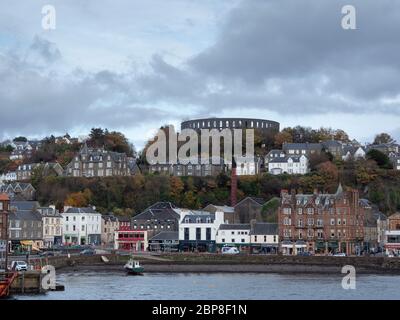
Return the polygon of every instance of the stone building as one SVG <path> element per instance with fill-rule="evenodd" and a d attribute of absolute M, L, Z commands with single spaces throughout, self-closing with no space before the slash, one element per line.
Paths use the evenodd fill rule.
<path fill-rule="evenodd" d="M 36 210 L 41 214 L 42 218 L 43 228 L 43 245 L 47 248 L 51 248 L 55 245 L 62 245 L 62 217 L 58 210 L 57 211 L 53 205 L 49 207 L 40 207 Z"/>
<path fill-rule="evenodd" d="M 319 253 L 334 253 L 343 252 L 347 254 L 360 254 L 362 249 L 364 238 L 364 224 L 365 216 L 364 209 L 360 204 L 358 190 L 353 189 L 344 191 L 340 184 L 335 194 L 322 194 L 315 191 L 314 194 L 297 194 L 293 190 L 291 194 L 286 190 L 282 190 L 281 195 L 281 201 L 278 215 L 280 247 L 284 254 L 296 254 L 304 252 Z"/>
<path fill-rule="evenodd" d="M 81 177 L 95 177 L 118 176 L 129 176 L 131 173 L 130 168 L 126 154 L 108 151 L 104 150 L 104 148 L 88 148 L 86 142 L 79 152 L 67 166 L 65 173 L 66 176 Z"/>
<path fill-rule="evenodd" d="M 251 220 L 255 220 L 261 222 L 262 220 L 262 210 L 264 203 L 265 205 L 265 200 L 260 198 L 252 197 L 247 197 L 238 203 L 237 203 L 234 209 L 235 212 L 234 217 L 234 221 L 231 223 L 250 223 Z"/>
<path fill-rule="evenodd" d="M 50 162 L 46 163 L 37 163 L 23 164 L 19 165 L 16 171 L 17 179 L 17 181 L 21 181 L 30 180 L 34 174 L 35 170 L 42 170 L 42 174 L 45 176 L 62 176 L 63 174 L 63 169 L 59 163 L 55 162 L 51 163 Z"/>
<path fill-rule="evenodd" d="M 7 219 L 9 211 L 9 203 L 10 201 L 8 195 L 3 193 L 0 193 L 0 269 L 4 268 L 6 251 L 7 245 L 6 247 L 7 239 Z"/>
<path fill-rule="evenodd" d="M 386 253 L 387 255 L 396 256 L 400 256 L 400 213 L 396 213 L 388 217 L 388 223 L 387 230 L 385 233 L 386 240 L 385 247 Z"/>
<path fill-rule="evenodd" d="M 43 230 L 42 217 L 40 213 L 37 209 L 37 203 L 33 201 L 27 201 L 23 202 L 19 202 L 13 203 L 12 201 L 10 205 L 9 222 L 9 238 L 11 242 L 11 250 L 15 252 L 26 251 L 39 251 L 39 249 L 43 247 Z"/>

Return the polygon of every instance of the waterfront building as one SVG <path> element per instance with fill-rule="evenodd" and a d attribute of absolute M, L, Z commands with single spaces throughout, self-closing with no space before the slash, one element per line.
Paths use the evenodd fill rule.
<path fill-rule="evenodd" d="M 220 249 L 225 246 L 233 246 L 238 247 L 239 250 L 250 250 L 251 242 L 250 238 L 250 234 L 251 228 L 250 224 L 221 224 L 217 232 L 216 237 L 216 244 L 219 250 Z"/>
<path fill-rule="evenodd" d="M 399 256 L 400 254 L 400 213 L 396 213 L 388 217 L 388 222 L 387 226 L 388 230 L 385 232 L 386 242 L 384 246 L 387 255 L 394 255 Z"/>
<path fill-rule="evenodd" d="M 251 222 L 250 239 L 251 247 L 251 251 L 254 252 L 271 253 L 276 254 L 279 249 L 279 240 L 278 223 L 269 223 L 257 222 L 253 220 Z"/>
<path fill-rule="evenodd" d="M 168 202 L 157 202 L 140 213 L 132 218 L 132 230 L 146 230 L 151 238 L 158 233 L 164 231 L 178 231 L 179 218 L 179 214 L 176 207 L 172 203 Z"/>
<path fill-rule="evenodd" d="M 148 232 L 145 230 L 135 230 L 129 227 L 121 227 L 115 232 L 114 245 L 114 249 L 117 250 L 132 252 L 139 252 L 148 251 Z"/>
<path fill-rule="evenodd" d="M 365 214 L 364 233 L 364 251 L 368 253 L 378 252 L 382 251 L 385 243 L 385 232 L 387 229 L 387 218 L 384 214 L 380 212 L 378 207 L 370 203 L 370 201 L 366 199 L 360 199 L 360 204 L 364 209 Z"/>
<path fill-rule="evenodd" d="M 7 194 L 3 193 L 0 193 L 0 269 L 4 268 L 7 244 L 8 237 L 7 236 L 7 219 L 9 212 L 9 204 L 10 200 Z"/>
<path fill-rule="evenodd" d="M 43 226 L 41 214 L 37 209 L 37 202 L 31 201 L 22 201 L 20 202 L 10 202 L 10 210 L 8 218 L 9 220 L 9 237 L 11 244 L 11 252 L 34 251 L 39 251 L 43 246 Z"/>
<path fill-rule="evenodd" d="M 42 218 L 43 232 L 43 246 L 47 248 L 51 248 L 55 245 L 62 245 L 62 225 L 63 219 L 61 215 L 58 210 L 57 211 L 54 205 L 49 207 L 40 207 L 36 210 L 41 214 Z"/>
<path fill-rule="evenodd" d="M 216 237 L 217 231 L 224 220 L 224 214 L 221 210 L 214 213 L 203 211 L 193 211 L 182 209 L 179 212 L 180 216 L 179 229 L 179 247 L 181 251 L 201 251 L 214 252 L 216 249 Z"/>
<path fill-rule="evenodd" d="M 63 243 L 69 245 L 67 244 L 78 245 L 101 245 L 101 213 L 96 212 L 95 208 L 90 207 L 84 208 L 64 207 L 64 213 L 62 213 L 63 237 Z"/>
<path fill-rule="evenodd" d="M 163 231 L 150 238 L 149 241 L 149 250 L 152 251 L 173 252 L 175 252 L 179 250 L 179 232 L 175 231 Z"/>
<path fill-rule="evenodd" d="M 102 215 L 101 224 L 101 244 L 105 246 L 109 246 L 114 247 L 115 233 L 120 227 L 119 218 L 114 215 L 115 214 L 110 213 Z"/>
<path fill-rule="evenodd" d="M 103 148 L 88 148 L 86 142 L 77 155 L 76 154 L 72 160 L 67 166 L 65 173 L 66 176 L 81 177 L 95 177 L 118 176 L 129 176 L 131 171 L 130 170 L 127 154 L 107 151 Z"/>
<path fill-rule="evenodd" d="M 321 194 L 316 191 L 312 194 L 297 194 L 294 190 L 289 194 L 287 190 L 282 190 L 281 195 L 281 201 L 278 215 L 280 248 L 284 254 L 296 254 L 304 252 L 319 253 L 330 253 L 343 252 L 349 254 L 360 254 L 362 249 L 364 237 L 364 222 L 365 216 L 364 209 L 360 204 L 358 190 L 352 189 L 344 190 L 340 184 L 335 194 Z"/>

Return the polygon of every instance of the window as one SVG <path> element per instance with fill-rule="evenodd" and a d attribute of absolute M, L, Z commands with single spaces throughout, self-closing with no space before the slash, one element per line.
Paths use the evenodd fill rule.
<path fill-rule="evenodd" d="M 81 231 L 84 232 L 85 230 L 85 226 L 83 224 L 81 227 Z"/>
<path fill-rule="evenodd" d="M 264 235 L 264 242 L 267 242 L 267 237 L 268 236 Z"/>
<path fill-rule="evenodd" d="M 184 240 L 187 241 L 189 240 L 189 228 L 184 228 Z"/>
<path fill-rule="evenodd" d="M 314 214 L 314 209 L 312 208 L 308 208 L 307 211 L 308 214 L 310 215 Z"/>
<path fill-rule="evenodd" d="M 330 225 L 335 225 L 335 219 L 330 219 Z"/>
<path fill-rule="evenodd" d="M 206 239 L 207 241 L 211 241 L 211 228 L 206 228 Z"/>
<path fill-rule="evenodd" d="M 298 208 L 298 213 L 300 216 L 303 212 L 303 209 L 302 208 Z"/>
<path fill-rule="evenodd" d="M 284 214 L 291 214 L 291 208 L 284 208 L 283 210 Z"/>
<path fill-rule="evenodd" d="M 233 237 L 231 240 L 231 243 L 235 243 L 235 239 Z"/>
<path fill-rule="evenodd" d="M 257 235 L 254 236 L 254 241 L 257 242 Z"/>
<path fill-rule="evenodd" d="M 196 228 L 196 240 L 201 240 L 201 228 Z"/>

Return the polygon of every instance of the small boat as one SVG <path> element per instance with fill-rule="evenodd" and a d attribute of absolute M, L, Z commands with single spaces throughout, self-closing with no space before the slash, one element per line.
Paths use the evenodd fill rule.
<path fill-rule="evenodd" d="M 139 275 L 143 274 L 144 270 L 144 269 L 141 265 L 140 267 L 139 261 L 134 260 L 131 258 L 125 265 L 124 267 L 128 274 L 135 275 Z"/>

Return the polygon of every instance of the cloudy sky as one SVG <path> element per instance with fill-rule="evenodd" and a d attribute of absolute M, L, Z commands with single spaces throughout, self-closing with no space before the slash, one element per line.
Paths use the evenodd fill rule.
<path fill-rule="evenodd" d="M 179 125 L 180 121 L 189 118 L 219 116 L 264 118 L 279 121 L 282 127 L 298 125 L 341 128 L 362 142 L 370 141 L 377 132 L 390 132 L 400 141 L 400 2 L 396 0 L 189 0 L 31 0 L 2 0 L 0 17 L 0 139 L 21 135 L 39 138 L 51 134 L 86 134 L 91 127 L 100 126 L 122 131 L 139 147 L 160 125 L 168 123 Z M 341 25 L 342 7 L 348 4 L 355 5 L 357 30 L 344 30 Z M 42 6 L 52 4 L 56 10 L 56 30 L 42 29 Z"/>

